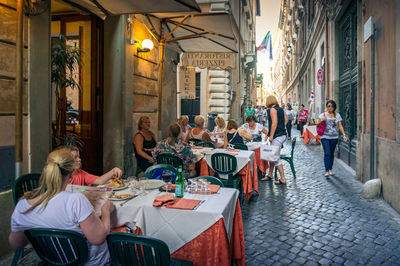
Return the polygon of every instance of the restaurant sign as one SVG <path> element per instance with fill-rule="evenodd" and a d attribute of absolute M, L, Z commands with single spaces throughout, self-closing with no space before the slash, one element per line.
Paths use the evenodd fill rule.
<path fill-rule="evenodd" d="M 216 68 L 222 69 L 226 69 L 230 68 L 232 69 L 236 68 L 236 59 L 237 53 L 209 52 L 187 52 L 189 53 L 184 53 L 182 57 L 182 62 L 181 60 L 183 66 L 193 66 L 201 68 L 218 69 Z"/>
<path fill-rule="evenodd" d="M 195 68 L 193 67 L 180 67 L 179 77 L 180 79 L 179 83 L 180 89 L 180 93 L 181 99 L 195 99 L 196 97 L 195 84 Z"/>

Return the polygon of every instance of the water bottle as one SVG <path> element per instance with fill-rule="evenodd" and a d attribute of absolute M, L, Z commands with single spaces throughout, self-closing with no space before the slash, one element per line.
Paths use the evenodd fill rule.
<path fill-rule="evenodd" d="M 184 179 L 182 171 L 182 166 L 179 166 L 178 170 L 178 174 L 176 178 L 175 185 L 175 195 L 177 198 L 181 198 L 183 197 L 184 187 Z"/>

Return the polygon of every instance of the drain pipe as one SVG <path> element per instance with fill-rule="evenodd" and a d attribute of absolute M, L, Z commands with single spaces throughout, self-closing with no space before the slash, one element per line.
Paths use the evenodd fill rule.
<path fill-rule="evenodd" d="M 372 24 L 372 28 L 373 32 L 371 38 L 371 114 L 370 143 L 370 178 L 371 180 L 375 178 L 375 26 L 373 22 Z"/>
<path fill-rule="evenodd" d="M 21 175 L 21 171 L 23 144 L 23 123 L 22 110 L 23 88 L 23 0 L 18 0 L 17 5 L 17 25 L 16 48 L 16 73 L 15 112 L 15 178 L 17 178 Z"/>

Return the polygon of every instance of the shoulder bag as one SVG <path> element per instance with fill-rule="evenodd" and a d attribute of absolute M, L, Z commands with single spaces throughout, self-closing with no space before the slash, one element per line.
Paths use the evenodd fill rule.
<path fill-rule="evenodd" d="M 317 127 L 317 134 L 321 136 L 323 136 L 324 132 L 326 128 L 326 121 L 322 121 Z M 325 112 L 324 115 L 325 117 Z"/>

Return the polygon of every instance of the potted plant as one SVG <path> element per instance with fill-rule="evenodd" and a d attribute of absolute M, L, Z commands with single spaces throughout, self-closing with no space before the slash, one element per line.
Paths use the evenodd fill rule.
<path fill-rule="evenodd" d="M 73 75 L 81 66 L 81 55 L 82 51 L 78 48 L 67 44 L 64 36 L 59 34 L 59 37 L 52 42 L 51 57 L 51 77 L 52 87 L 54 88 L 55 96 L 55 108 L 56 106 L 55 115 L 56 113 L 55 123 L 53 123 L 53 146 L 55 147 L 63 144 L 67 139 L 68 143 L 71 138 L 66 136 L 65 124 L 66 116 L 66 110 L 65 91 L 67 87 L 76 88 L 80 90 L 82 89 L 79 83 L 74 79 Z M 78 138 L 74 133 L 73 139 Z"/>

